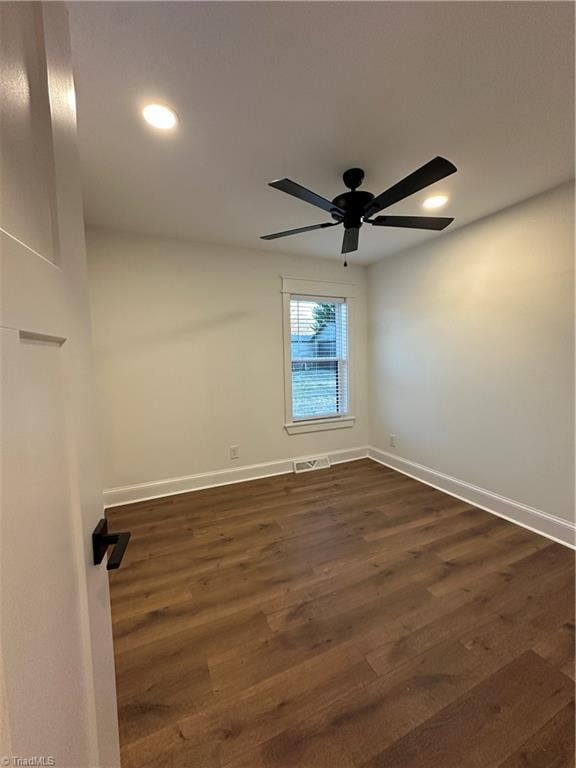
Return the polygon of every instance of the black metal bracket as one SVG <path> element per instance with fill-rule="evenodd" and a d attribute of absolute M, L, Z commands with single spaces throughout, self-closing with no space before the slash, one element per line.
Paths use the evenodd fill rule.
<path fill-rule="evenodd" d="M 108 532 L 107 520 L 103 518 L 99 522 L 92 534 L 93 556 L 94 565 L 101 564 L 109 546 L 115 546 L 107 562 L 107 570 L 111 570 L 119 568 L 129 541 L 131 534 L 130 532 L 113 533 Z"/>

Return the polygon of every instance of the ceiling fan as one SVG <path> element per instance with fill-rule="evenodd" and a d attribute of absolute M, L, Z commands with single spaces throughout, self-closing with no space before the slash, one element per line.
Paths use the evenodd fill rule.
<path fill-rule="evenodd" d="M 289 194 L 328 212 L 334 220 L 318 224 L 261 236 L 262 240 L 271 240 L 300 233 L 337 226 L 344 224 L 344 234 L 341 253 L 346 254 L 358 250 L 359 231 L 363 223 L 380 226 L 436 230 L 442 230 L 452 222 L 454 218 L 444 217 L 402 216 L 373 216 L 382 210 L 452 174 L 457 170 L 456 166 L 439 155 L 376 197 L 368 191 L 357 191 L 364 179 L 364 171 L 359 168 L 353 168 L 345 171 L 343 175 L 344 184 L 350 191 L 338 195 L 331 201 L 287 178 L 270 182 L 269 186 Z"/>

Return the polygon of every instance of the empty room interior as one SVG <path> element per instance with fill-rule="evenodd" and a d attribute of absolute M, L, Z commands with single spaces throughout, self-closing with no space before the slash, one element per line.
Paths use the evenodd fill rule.
<path fill-rule="evenodd" d="M 574 505 L 574 225 L 575 7 L 573 2 L 398 2 L 0 2 L 0 197 L 2 481 L 0 520 L 0 764 L 70 768 L 574 768 Z"/>

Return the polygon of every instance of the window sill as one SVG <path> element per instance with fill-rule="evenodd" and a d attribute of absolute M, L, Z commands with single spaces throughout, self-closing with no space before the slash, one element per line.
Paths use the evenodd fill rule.
<path fill-rule="evenodd" d="M 333 418 L 313 420 L 293 422 L 285 424 L 286 431 L 290 434 L 296 434 L 319 431 L 347 428 L 354 426 L 355 421 L 355 417 L 351 416 L 342 416 Z"/>

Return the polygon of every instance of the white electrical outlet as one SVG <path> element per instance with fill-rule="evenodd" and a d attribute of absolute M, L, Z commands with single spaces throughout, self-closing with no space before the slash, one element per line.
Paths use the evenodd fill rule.
<path fill-rule="evenodd" d="M 396 448 L 396 436 L 395 434 L 391 434 L 389 438 L 389 444 L 391 448 Z"/>
<path fill-rule="evenodd" d="M 237 445 L 231 445 L 229 451 L 230 455 L 230 459 L 238 459 L 240 455 L 239 450 L 239 446 Z"/>

